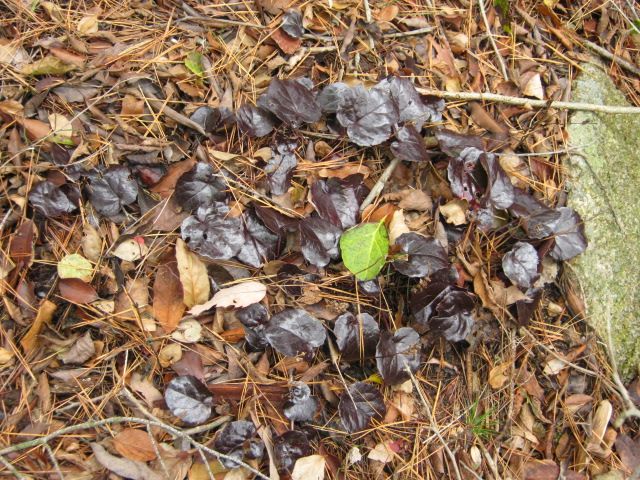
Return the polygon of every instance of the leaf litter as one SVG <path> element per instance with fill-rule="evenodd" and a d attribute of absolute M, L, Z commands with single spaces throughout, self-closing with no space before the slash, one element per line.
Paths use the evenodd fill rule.
<path fill-rule="evenodd" d="M 588 247 L 582 218 L 562 204 L 562 153 L 546 154 L 561 142 L 566 118 L 550 110 L 536 111 L 503 104 L 448 102 L 422 92 L 434 89 L 472 91 L 489 84 L 500 93 L 559 99 L 571 79 L 554 63 L 570 37 L 563 23 L 580 17 L 578 32 L 589 37 L 598 28 L 619 39 L 623 17 L 613 9 L 604 17 L 553 1 L 537 10 L 487 7 L 495 31 L 487 33 L 475 7 L 459 1 L 424 15 L 409 4 L 386 5 L 370 1 L 373 23 L 357 4 L 290 4 L 262 1 L 243 10 L 184 2 L 176 18 L 172 9 L 127 4 L 71 12 L 49 1 L 35 6 L 12 5 L 16 18 L 38 18 L 29 35 L 16 42 L 0 37 L 0 54 L 17 82 L 2 84 L 2 141 L 12 164 L 4 173 L 0 253 L 3 317 L 1 368 L 6 386 L 3 442 L 9 447 L 33 435 L 92 420 L 94 410 L 104 417 L 139 413 L 141 401 L 156 418 L 228 456 L 219 460 L 174 442 L 175 478 L 241 475 L 253 467 L 267 476 L 271 467 L 294 478 L 346 476 L 441 476 L 453 471 L 452 458 L 414 433 L 438 429 L 464 475 L 527 478 L 585 477 L 633 463 L 630 423 L 618 431 L 596 408 L 609 394 L 606 357 L 574 315 L 575 302 L 552 272 Z M 151 435 L 134 422 L 124 428 L 86 427 L 90 443 L 79 445 L 67 437 L 54 438 L 57 463 L 69 477 L 86 473 L 71 457 L 81 450 L 94 466 L 130 478 L 160 478 L 171 436 L 154 428 Z M 501 56 L 513 55 L 513 82 L 506 82 L 477 58 L 495 59 L 489 42 L 469 43 L 467 33 L 495 36 Z M 57 468 L 45 455 L 37 461 L 19 456 L 15 466 L 24 473 Z M 400 162 L 380 193 L 375 184 L 392 158 Z M 570 406 L 587 394 L 595 400 L 564 410 L 548 400 L 553 394 Z M 177 30 L 141 38 L 171 18 Z M 480 444 L 500 460 L 493 465 L 475 451 Z M 517 44 L 496 26 L 516 29 Z M 517 171 L 503 159 L 524 158 Z M 355 447 L 360 453 L 356 463 L 345 460 Z M 71 21 L 77 37 L 66 33 L 64 21 Z M 544 64 L 531 60 L 545 55 L 556 59 Z M 16 33 L 33 22 L 15 23 Z"/>

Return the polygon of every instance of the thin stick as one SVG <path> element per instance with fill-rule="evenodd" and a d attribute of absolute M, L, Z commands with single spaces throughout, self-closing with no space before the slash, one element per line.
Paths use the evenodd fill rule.
<path fill-rule="evenodd" d="M 633 73 L 638 76 L 640 76 L 640 69 L 628 61 L 610 52 L 604 48 L 588 40 L 583 41 L 586 47 L 603 57 L 610 60 L 626 70 Z"/>
<path fill-rule="evenodd" d="M 479 101 L 495 102 L 532 108 L 550 108 L 580 111 L 588 111 L 612 114 L 640 114 L 640 107 L 602 105 L 577 102 L 555 101 L 548 101 L 518 97 L 507 96 L 498 94 L 477 92 L 450 92 L 420 88 L 415 89 L 422 94 L 431 95 L 448 100 Z"/>
<path fill-rule="evenodd" d="M 484 0 L 478 0 L 479 5 L 484 24 L 488 34 L 490 42 L 500 65 L 501 70 L 502 74 L 506 81 L 509 81 L 507 70 L 502 57 L 499 51 L 492 32 L 486 13 L 484 2 Z"/>
<path fill-rule="evenodd" d="M 386 183 L 392 174 L 396 167 L 400 162 L 400 158 L 394 158 L 387 167 L 382 174 L 365 199 L 362 203 L 360 207 L 360 211 L 362 211 L 373 202 L 374 199 L 380 194 L 384 187 Z"/>

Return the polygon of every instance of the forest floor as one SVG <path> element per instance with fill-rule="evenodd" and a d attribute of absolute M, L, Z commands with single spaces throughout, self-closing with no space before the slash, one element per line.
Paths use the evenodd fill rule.
<path fill-rule="evenodd" d="M 640 442 L 635 401 L 640 406 L 640 382 L 623 386 L 612 369 L 607 345 L 587 327 L 576 289 L 562 279 L 563 262 L 583 252 L 586 242 L 580 217 L 565 205 L 563 161 L 570 151 L 566 129 L 572 111 L 546 102 L 571 100 L 571 85 L 583 62 L 597 56 L 632 104 L 640 107 L 640 8 L 627 0 L 322 1 L 270 0 L 228 2 L 103 0 L 78 2 L 1 0 L 0 17 L 0 475 L 16 478 L 55 479 L 370 479 L 532 479 L 640 478 Z M 481 100 L 481 91 L 506 96 Z"/>

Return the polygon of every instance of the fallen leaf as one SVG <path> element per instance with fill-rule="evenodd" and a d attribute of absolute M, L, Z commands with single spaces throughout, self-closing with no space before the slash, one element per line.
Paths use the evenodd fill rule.
<path fill-rule="evenodd" d="M 179 361 L 182 357 L 182 347 L 177 343 L 172 343 L 162 348 L 158 353 L 158 360 L 162 367 L 166 368 Z"/>
<path fill-rule="evenodd" d="M 185 311 L 185 305 L 183 301 L 183 290 L 177 265 L 177 261 L 172 258 L 158 267 L 154 280 L 153 287 L 153 313 L 154 317 L 163 328 L 166 333 L 170 333 L 174 331 L 179 323 Z"/>
<path fill-rule="evenodd" d="M 291 55 L 297 52 L 300 48 L 302 44 L 302 38 L 295 38 L 287 33 L 281 28 L 277 28 L 277 29 L 273 31 L 271 37 L 282 51 L 284 54 Z"/>
<path fill-rule="evenodd" d="M 98 299 L 98 295 L 95 289 L 89 284 L 77 278 L 68 278 L 62 279 L 58 282 L 58 287 L 60 291 L 60 296 L 70 302 L 78 304 L 88 304 Z"/>
<path fill-rule="evenodd" d="M 91 280 L 93 273 L 93 265 L 85 258 L 79 254 L 69 254 L 62 258 L 57 265 L 58 276 L 63 279 L 72 278 L 76 278 L 86 282 Z"/>
<path fill-rule="evenodd" d="M 395 245 L 396 241 L 402 234 L 411 232 L 406 224 L 404 215 L 403 210 L 395 210 L 390 221 L 389 226 L 388 232 L 389 236 L 389 242 L 391 245 Z"/>
<path fill-rule="evenodd" d="M 196 305 L 203 304 L 208 300 L 210 292 L 210 285 L 206 267 L 197 255 L 190 251 L 184 241 L 179 238 L 176 243 L 176 254 L 177 266 L 181 283 L 183 288 L 183 301 L 186 306 L 190 308 Z"/>
<path fill-rule="evenodd" d="M 118 245 L 113 251 L 113 255 L 125 261 L 134 262 L 146 256 L 149 250 L 144 241 L 144 237 L 136 236 L 136 237 L 128 239 L 118 244 Z"/>
<path fill-rule="evenodd" d="M 129 383 L 129 387 L 135 392 L 139 393 L 144 399 L 146 404 L 151 408 L 155 408 L 157 403 L 163 400 L 162 394 L 152 383 L 147 377 L 142 377 L 139 372 L 134 372 L 131 376 Z"/>
<path fill-rule="evenodd" d="M 96 461 L 106 469 L 118 475 L 133 480 L 163 480 L 163 477 L 152 470 L 143 462 L 120 458 L 108 453 L 104 447 L 97 443 L 91 443 L 90 445 L 93 451 Z"/>
<path fill-rule="evenodd" d="M 70 121 L 63 115 L 55 113 L 51 113 L 48 117 L 49 123 L 51 127 L 53 135 L 59 137 L 69 139 L 73 136 L 73 127 Z"/>
<path fill-rule="evenodd" d="M 378 461 L 384 464 L 391 462 L 394 458 L 394 453 L 389 444 L 390 440 L 385 442 L 381 442 L 375 445 L 375 447 L 371 450 L 367 456 L 371 460 Z"/>
<path fill-rule="evenodd" d="M 81 240 L 82 251 L 85 257 L 94 262 L 99 262 L 102 252 L 102 239 L 97 229 L 88 223 L 83 226 L 83 236 Z"/>
<path fill-rule="evenodd" d="M 213 396 L 202 382 L 195 377 L 190 375 L 183 375 L 175 378 L 169 382 L 164 397 L 167 405 L 172 414 L 189 424 L 199 424 L 203 423 L 211 416 L 213 400 Z"/>
<path fill-rule="evenodd" d="M 231 287 L 221 289 L 208 301 L 201 305 L 196 305 L 188 311 L 193 315 L 198 315 L 214 307 L 225 308 L 230 307 L 239 308 L 243 308 L 259 302 L 265 297 L 267 289 L 265 285 L 255 281 L 249 281 L 240 283 Z"/>
<path fill-rule="evenodd" d="M 195 343 L 199 341 L 202 337 L 202 326 L 197 320 L 193 319 L 187 319 L 178 324 L 177 329 L 172 333 L 171 337 L 176 340 L 181 342 L 188 343 Z"/>
<path fill-rule="evenodd" d="M 25 354 L 29 354 L 37 346 L 38 336 L 41 330 L 45 324 L 50 322 L 57 307 L 57 305 L 50 301 L 45 299 L 39 307 L 37 315 L 28 331 L 20 341 L 22 347 Z"/>
<path fill-rule="evenodd" d="M 95 347 L 90 332 L 86 332 L 83 336 L 78 339 L 67 352 L 59 355 L 60 360 L 65 364 L 82 364 L 91 358 L 95 353 Z"/>
<path fill-rule="evenodd" d="M 389 248 L 389 241 L 387 231 L 383 222 L 377 223 L 367 223 L 354 227 L 343 234 L 340 238 L 340 249 L 344 265 L 361 281 L 371 280 L 375 278 L 384 266 Z"/>
<path fill-rule="evenodd" d="M 466 214 L 468 208 L 468 204 L 466 200 L 456 199 L 450 201 L 446 204 L 439 207 L 440 212 L 444 217 L 446 222 L 452 224 L 456 226 L 461 225 L 467 223 Z"/>
<path fill-rule="evenodd" d="M 513 362 L 505 362 L 495 366 L 490 370 L 489 375 L 489 385 L 494 389 L 499 389 L 503 387 L 509 379 L 508 374 L 510 370 Z"/>
<path fill-rule="evenodd" d="M 544 90 L 541 79 L 540 74 L 535 72 L 526 72 L 520 79 L 522 87 L 522 91 L 523 95 L 536 98 L 542 100 L 545 98 Z"/>
<path fill-rule="evenodd" d="M 62 76 L 69 72 L 77 69 L 76 65 L 69 64 L 64 62 L 55 56 L 53 55 L 48 55 L 33 63 L 22 65 L 21 72 L 26 75 L 37 76 L 49 75 L 54 76 Z M 23 121 L 26 122 L 27 118 Z"/>
<path fill-rule="evenodd" d="M 84 17 L 78 22 L 77 27 L 78 32 L 85 35 L 92 34 L 98 32 L 98 19 L 97 15 L 89 15 Z"/>
<path fill-rule="evenodd" d="M 114 438 L 113 444 L 117 452 L 124 457 L 139 462 L 146 462 L 154 460 L 157 456 L 151 439 L 148 432 L 143 430 L 131 428 L 126 428 L 118 433 Z"/>
<path fill-rule="evenodd" d="M 15 355 L 12 351 L 7 349 L 3 347 L 0 347 L 0 366 L 4 366 L 8 364 L 15 356 Z"/>
<path fill-rule="evenodd" d="M 311 455 L 306 457 L 302 457 L 296 460 L 291 476 L 292 480 L 323 480 L 325 477 L 325 469 L 326 459 L 321 455 Z"/>

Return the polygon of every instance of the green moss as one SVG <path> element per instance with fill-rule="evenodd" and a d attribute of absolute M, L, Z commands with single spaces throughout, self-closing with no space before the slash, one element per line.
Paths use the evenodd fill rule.
<path fill-rule="evenodd" d="M 590 244 L 586 252 L 571 263 L 583 291 L 589 322 L 604 339 L 607 335 L 606 318 L 610 310 L 613 338 L 621 374 L 627 378 L 636 373 L 640 364 L 640 298 L 638 291 L 640 280 L 637 263 L 640 259 L 640 191 L 640 116 L 596 114 L 589 112 L 578 112 L 571 116 L 568 128 L 571 146 L 579 149 L 579 154 L 573 155 L 568 163 L 569 205 L 576 209 L 583 217 Z M 629 105 L 604 70 L 593 64 L 585 64 L 573 87 L 573 101 L 614 105 Z"/>

